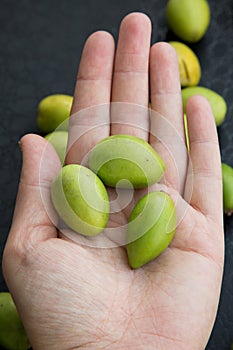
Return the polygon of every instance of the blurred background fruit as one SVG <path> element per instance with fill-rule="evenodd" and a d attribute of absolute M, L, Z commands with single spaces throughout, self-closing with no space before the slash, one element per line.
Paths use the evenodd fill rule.
<path fill-rule="evenodd" d="M 60 130 L 68 130 L 68 117 L 70 116 L 70 112 L 72 105 L 73 97 L 68 95 L 62 94 L 53 94 L 55 95 L 50 95 L 46 97 L 41 100 L 38 107 L 37 122 L 38 126 L 41 131 L 46 133 L 54 131 L 58 126 Z"/>
<path fill-rule="evenodd" d="M 193 43 L 199 41 L 205 34 L 208 28 L 210 21 L 210 10 L 209 6 L 208 1 L 204 0 L 169 0 L 167 4 L 166 11 L 167 23 L 170 28 L 177 36 L 185 41 Z"/>

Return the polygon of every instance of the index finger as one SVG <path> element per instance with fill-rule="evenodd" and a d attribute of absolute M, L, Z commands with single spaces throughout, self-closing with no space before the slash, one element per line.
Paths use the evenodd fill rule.
<path fill-rule="evenodd" d="M 74 94 L 74 98 L 69 125 L 69 133 L 66 163 L 81 163 L 84 157 L 97 142 L 109 135 L 109 130 L 110 116 L 109 114 L 113 65 L 114 55 L 114 41 L 112 36 L 108 32 L 100 31 L 91 35 L 87 40 L 84 47 L 81 60 L 79 67 L 76 85 Z"/>

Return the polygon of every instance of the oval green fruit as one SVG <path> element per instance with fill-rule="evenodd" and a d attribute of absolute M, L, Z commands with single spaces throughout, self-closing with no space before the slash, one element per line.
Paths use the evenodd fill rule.
<path fill-rule="evenodd" d="M 164 162 L 154 149 L 145 141 L 137 137 L 126 135 L 115 135 L 106 138 L 99 142 L 92 150 L 89 155 L 89 167 L 101 178 L 105 185 L 112 187 L 127 188 L 131 187 L 138 188 L 145 188 L 160 180 L 164 174 L 165 166 Z"/>
<path fill-rule="evenodd" d="M 51 190 L 51 196 L 54 206 L 62 220 L 72 229 L 77 232 L 87 236 L 94 236 L 100 233 L 105 227 L 108 221 L 110 206 L 107 192 L 105 186 L 97 176 L 89 169 L 83 166 L 76 164 L 71 164 L 63 167 L 52 183 Z"/>
<path fill-rule="evenodd" d="M 210 22 L 210 8 L 208 2 L 205 0 L 169 0 L 166 7 L 166 16 L 168 25 L 173 32 L 180 38 L 185 41 L 190 42 L 197 42 L 203 37 L 207 30 Z"/>
<path fill-rule="evenodd" d="M 233 168 L 230 166 L 224 163 L 222 163 L 222 171 L 223 191 L 223 199 L 224 211 L 228 216 L 232 215 L 233 211 Z"/>
<path fill-rule="evenodd" d="M 181 85 L 182 87 L 191 86 L 195 86 L 199 83 L 201 76 L 201 68 L 199 60 L 195 53 L 186 45 L 180 42 L 174 41 L 169 42 L 169 43 L 176 51 L 178 59 L 180 78 Z"/>
<path fill-rule="evenodd" d="M 68 131 L 55 131 L 46 135 L 45 134 L 45 139 L 51 143 L 56 151 L 60 159 L 62 165 L 64 163 L 66 155 L 66 151 L 68 139 Z"/>
<path fill-rule="evenodd" d="M 182 89 L 182 99 L 184 112 L 186 112 L 186 108 L 187 100 L 192 96 L 197 95 L 201 95 L 205 97 L 209 102 L 212 108 L 213 113 L 214 115 L 216 126 L 218 126 L 222 124 L 225 118 L 227 110 L 227 105 L 224 99 L 224 98 L 214 91 L 205 87 L 200 86 L 196 86 L 194 87 L 189 87 Z"/>
<path fill-rule="evenodd" d="M 25 332 L 24 327 L 20 318 L 17 310 L 13 300 L 10 293 L 6 292 L 2 292 L 0 295 L 0 346 L 4 347 L 4 349 L 11 350 L 26 350 L 30 348 L 29 341 Z"/>
<path fill-rule="evenodd" d="M 151 192 L 140 199 L 132 211 L 129 221 L 126 234 L 126 246 L 129 263 L 132 268 L 138 268 L 152 260 L 161 254 L 169 245 L 174 235 L 175 231 L 177 218 L 176 217 L 176 212 L 174 203 L 167 193 L 161 192 Z"/>
<path fill-rule="evenodd" d="M 73 97 L 69 95 L 61 94 L 53 94 L 55 95 L 50 95 L 42 99 L 38 106 L 37 118 L 37 122 L 39 129 L 43 132 L 48 133 L 53 131 L 59 127 L 59 130 L 68 130 L 68 123 L 71 109 L 73 101 Z"/>

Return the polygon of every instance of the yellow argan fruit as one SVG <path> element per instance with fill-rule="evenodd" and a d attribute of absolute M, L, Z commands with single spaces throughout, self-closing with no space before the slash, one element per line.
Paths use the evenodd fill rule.
<path fill-rule="evenodd" d="M 181 86 L 184 87 L 191 86 L 195 86 L 199 83 L 201 76 L 201 68 L 198 57 L 196 55 L 188 46 L 180 42 L 174 41 L 170 42 L 170 43 L 176 51 L 178 58 L 180 77 Z"/>

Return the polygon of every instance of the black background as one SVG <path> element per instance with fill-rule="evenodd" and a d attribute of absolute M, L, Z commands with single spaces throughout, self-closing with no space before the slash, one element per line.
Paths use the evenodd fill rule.
<path fill-rule="evenodd" d="M 38 103 L 44 96 L 55 93 L 73 94 L 77 69 L 83 45 L 88 35 L 97 30 L 107 30 L 117 39 L 119 24 L 123 17 L 131 11 L 140 11 L 149 15 L 153 24 L 152 42 L 175 39 L 166 27 L 165 12 L 166 0 L 65 0 L 43 0 L 39 1 L 23 0 L 19 1 L 9 0 L 1 0 L 0 21 L 0 51 L 0 166 L 0 251 L 1 257 L 11 223 L 21 166 L 21 156 L 18 145 L 19 139 L 26 133 L 32 132 L 39 133 L 36 123 L 36 112 Z M 202 68 L 202 78 L 200 84 L 210 88 L 221 94 L 226 100 L 228 107 L 226 120 L 218 129 L 222 160 L 233 167 L 233 0 L 209 0 L 211 11 L 211 24 L 205 36 L 199 43 L 190 45 L 199 57 Z M 206 349 L 211 350 L 228 350 L 233 339 L 233 218 L 225 218 L 225 232 L 226 252 L 224 277 L 217 319 L 209 343 Z M 0 270 L 0 292 L 8 290 Z"/>

